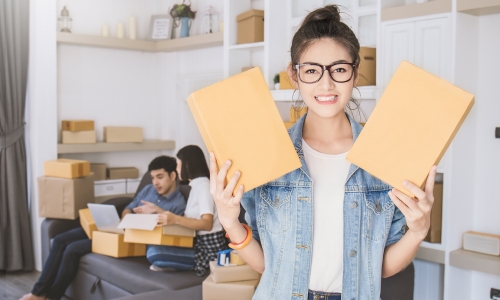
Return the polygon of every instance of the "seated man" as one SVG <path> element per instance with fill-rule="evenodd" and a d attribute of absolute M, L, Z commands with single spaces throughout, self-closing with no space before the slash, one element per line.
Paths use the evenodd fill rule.
<path fill-rule="evenodd" d="M 55 237 L 51 250 L 39 279 L 29 294 L 23 296 L 21 300 L 48 299 L 61 299 L 77 273 L 80 257 L 91 252 L 91 241 L 87 236 L 83 229 L 80 227 L 60 234 Z M 183 215 L 186 207 L 186 202 L 180 191 L 177 181 L 177 173 L 176 169 L 177 165 L 176 159 L 172 157 L 162 156 L 156 158 L 149 164 L 148 169 L 152 179 L 152 183 L 144 187 L 122 213 L 122 217 L 128 213 L 157 213 L 169 211 L 177 215 Z"/>

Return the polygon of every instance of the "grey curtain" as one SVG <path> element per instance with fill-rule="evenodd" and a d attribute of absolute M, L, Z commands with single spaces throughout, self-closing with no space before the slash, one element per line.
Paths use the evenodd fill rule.
<path fill-rule="evenodd" d="M 19 270 L 34 270 L 34 260 L 28 199 L 26 153 L 24 134 L 24 118 L 27 83 L 29 28 L 29 0 L 0 0 L 0 231 L 0 270 L 12 271 Z"/>

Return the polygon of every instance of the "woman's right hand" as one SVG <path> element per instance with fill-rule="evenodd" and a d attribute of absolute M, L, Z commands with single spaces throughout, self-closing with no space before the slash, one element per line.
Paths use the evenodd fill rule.
<path fill-rule="evenodd" d="M 240 177 L 241 173 L 237 170 L 226 186 L 224 185 L 227 172 L 231 165 L 231 160 L 226 161 L 219 172 L 215 156 L 211 151 L 210 156 L 210 192 L 214 200 L 217 207 L 218 217 L 221 224 L 227 231 L 234 226 L 241 226 L 239 220 L 238 220 L 240 212 L 240 202 L 243 195 L 243 185 L 240 185 L 236 191 L 236 193 L 233 197 L 233 192 Z"/>

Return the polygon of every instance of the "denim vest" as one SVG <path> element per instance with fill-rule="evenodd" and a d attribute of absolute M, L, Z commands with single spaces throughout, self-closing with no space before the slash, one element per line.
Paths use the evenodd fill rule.
<path fill-rule="evenodd" d="M 302 116 L 288 132 L 303 166 L 266 184 L 245 193 L 241 202 L 246 211 L 246 220 L 253 231 L 253 237 L 261 243 L 265 259 L 265 269 L 253 298 L 261 300 L 280 299 L 291 299 L 302 300 L 307 299 L 311 265 L 313 230 L 313 184 L 304 157 L 302 146 L 302 133 L 305 116 Z M 391 186 L 374 177 L 352 163 L 346 179 L 343 210 L 344 238 L 342 299 L 355 300 L 380 299 L 381 274 L 384 249 L 389 245 L 398 241 L 404 234 L 406 222 L 402 213 L 393 204 L 388 195 Z M 363 128 L 348 115 L 355 141 Z"/>

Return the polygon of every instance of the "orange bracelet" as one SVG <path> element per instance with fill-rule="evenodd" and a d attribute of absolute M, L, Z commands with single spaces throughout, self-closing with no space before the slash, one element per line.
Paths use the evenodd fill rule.
<path fill-rule="evenodd" d="M 244 224 L 242 224 L 245 229 L 246 229 L 247 233 L 246 237 L 243 241 L 239 243 L 235 243 L 231 242 L 228 246 L 231 248 L 235 250 L 239 250 L 244 248 L 245 247 L 251 242 L 252 238 L 252 231 L 248 225 Z M 226 237 L 228 237 L 228 234 L 226 234 Z"/>

